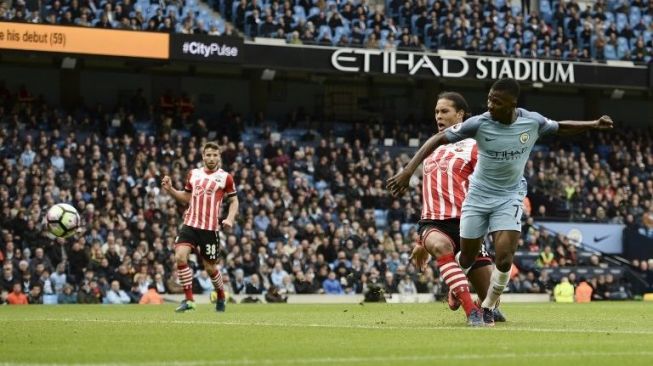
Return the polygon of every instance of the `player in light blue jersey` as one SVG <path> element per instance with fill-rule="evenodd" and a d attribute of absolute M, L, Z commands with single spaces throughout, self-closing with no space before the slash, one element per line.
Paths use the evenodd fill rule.
<path fill-rule="evenodd" d="M 539 137 L 549 134 L 571 135 L 594 129 L 610 129 L 614 124 L 608 115 L 592 121 L 552 121 L 535 112 L 531 112 L 517 107 L 520 90 L 518 81 L 507 78 L 495 82 L 489 92 L 487 103 L 488 112 L 472 117 L 437 134 L 426 141 L 403 170 L 388 180 L 387 187 L 394 195 L 402 194 L 407 189 L 410 178 L 420 163 L 440 145 L 457 142 L 467 138 L 475 138 L 478 148 L 478 161 L 470 180 L 470 187 L 462 207 L 460 232 L 461 240 L 461 249 L 458 260 L 463 270 L 469 270 L 480 250 L 483 239 L 488 232 L 492 235 L 495 246 L 495 263 L 486 297 L 482 304 L 484 321 L 487 326 L 494 326 L 492 311 L 496 306 L 498 299 L 508 282 L 514 253 L 520 236 L 523 201 L 527 191 L 524 169 L 532 148 Z"/>

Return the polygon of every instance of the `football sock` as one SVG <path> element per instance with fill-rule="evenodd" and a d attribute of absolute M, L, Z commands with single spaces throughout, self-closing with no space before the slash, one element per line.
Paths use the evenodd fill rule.
<path fill-rule="evenodd" d="M 494 309 L 496 306 L 498 300 L 508 283 L 510 278 L 510 270 L 506 272 L 501 272 L 495 267 L 492 272 L 490 280 L 490 284 L 487 293 L 487 295 L 482 304 L 482 307 L 485 308 Z"/>
<path fill-rule="evenodd" d="M 455 259 L 452 252 L 437 259 L 437 263 L 442 277 L 449 288 L 458 298 L 461 302 L 466 314 L 469 315 L 473 309 L 477 308 L 471 297 L 469 284 L 466 276 Z"/>
<path fill-rule="evenodd" d="M 192 272 L 190 268 L 187 264 L 182 264 L 177 266 L 179 280 L 184 290 L 186 300 L 193 301 L 192 284 L 193 276 Z"/>
<path fill-rule="evenodd" d="M 211 276 L 211 280 L 217 293 L 217 297 L 221 300 L 225 299 L 225 295 L 224 291 L 223 280 L 222 275 L 218 267 L 216 266 L 214 274 Z"/>

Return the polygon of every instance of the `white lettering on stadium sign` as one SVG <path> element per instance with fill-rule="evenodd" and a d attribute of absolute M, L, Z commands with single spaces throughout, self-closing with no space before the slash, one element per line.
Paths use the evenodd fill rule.
<path fill-rule="evenodd" d="M 184 55 L 188 54 L 197 56 L 201 56 L 207 58 L 211 56 L 215 56 L 238 57 L 238 47 L 230 47 L 226 44 L 219 45 L 219 43 L 213 42 L 207 44 L 203 42 L 197 41 L 192 41 L 190 42 L 184 42 L 182 46 L 182 52 Z"/>
<path fill-rule="evenodd" d="M 409 53 L 368 49 L 340 48 L 331 55 L 331 65 L 337 70 L 344 72 L 379 72 L 385 74 L 403 74 L 414 75 L 421 71 L 426 70 L 436 77 L 490 79 L 510 77 L 521 81 L 567 83 L 575 83 L 574 68 L 574 63 L 556 61 L 513 59 L 494 57 L 480 57 L 475 60 L 475 74 L 470 69 L 470 62 L 474 62 L 474 59 L 451 55 L 431 56 L 421 53 Z M 439 69 L 436 65 L 441 65 Z"/>

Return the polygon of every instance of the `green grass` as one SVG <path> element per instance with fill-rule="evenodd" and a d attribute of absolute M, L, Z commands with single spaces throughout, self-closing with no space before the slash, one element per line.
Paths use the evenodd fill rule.
<path fill-rule="evenodd" d="M 194 313 L 176 314 L 172 305 L 155 306 L 54 306 L 0 307 L 0 365 L 73 364 L 161 366 L 240 365 L 272 364 L 277 365 L 315 364 L 328 365 L 431 365 L 436 364 L 459 365 L 571 365 L 651 365 L 653 354 L 653 303 L 622 302 L 617 303 L 567 304 L 503 304 L 502 308 L 509 321 L 492 329 L 471 329 L 465 326 L 462 311 L 453 313 L 443 304 L 284 305 L 229 305 L 225 314 L 215 313 L 210 305 L 200 305 Z"/>

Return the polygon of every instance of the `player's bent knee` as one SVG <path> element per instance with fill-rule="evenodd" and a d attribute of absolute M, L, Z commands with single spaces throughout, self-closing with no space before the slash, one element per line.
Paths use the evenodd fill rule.
<path fill-rule="evenodd" d="M 495 260 L 495 264 L 497 269 L 502 272 L 507 272 L 511 269 L 512 263 L 512 256 L 507 256 L 503 257 L 497 257 Z"/>
<path fill-rule="evenodd" d="M 186 264 L 188 259 L 188 255 L 190 254 L 190 248 L 187 246 L 182 246 L 177 246 L 175 249 L 175 260 L 178 265 Z"/>
<path fill-rule="evenodd" d="M 425 245 L 428 251 L 437 258 L 448 254 L 452 254 L 454 250 L 453 246 L 447 238 L 440 234 L 436 235 L 432 235 L 427 241 Z"/>

